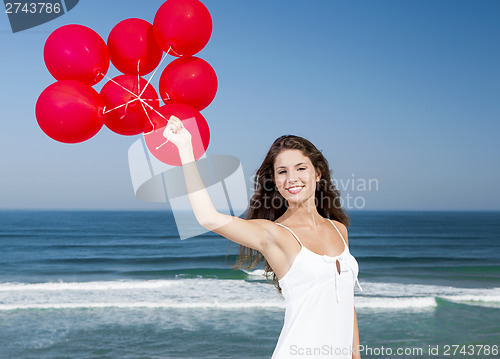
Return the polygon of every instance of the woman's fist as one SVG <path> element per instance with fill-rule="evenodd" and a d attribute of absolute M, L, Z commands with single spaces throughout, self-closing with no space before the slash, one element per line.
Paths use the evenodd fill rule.
<path fill-rule="evenodd" d="M 168 121 L 164 131 L 163 136 L 169 141 L 176 145 L 179 150 L 183 146 L 191 144 L 191 135 L 183 125 L 180 119 L 172 115 Z"/>

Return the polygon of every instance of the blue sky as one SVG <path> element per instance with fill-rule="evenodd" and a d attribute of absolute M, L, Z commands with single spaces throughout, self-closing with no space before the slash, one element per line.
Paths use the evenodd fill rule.
<path fill-rule="evenodd" d="M 500 1 L 467 1 L 391 1 L 263 1 L 204 0 L 214 23 L 212 36 L 206 47 L 197 55 L 210 63 L 217 73 L 220 88 L 212 104 L 202 112 L 210 126 L 211 140 L 207 154 L 231 154 L 241 159 L 250 192 L 252 175 L 259 166 L 274 139 L 284 134 L 296 134 L 310 139 L 327 157 L 343 196 L 352 199 L 347 209 L 434 210 L 500 210 L 500 169 L 498 165 L 500 121 Z M 151 22 L 162 1 L 82 0 L 72 11 L 57 19 L 32 29 L 12 34 L 6 14 L 0 15 L 1 63 L 0 129 L 3 136 L 0 146 L 0 208 L 166 209 L 167 204 L 142 202 L 135 198 L 129 173 L 127 153 L 129 147 L 139 136 L 119 136 L 104 127 L 95 137 L 83 143 L 70 145 L 51 140 L 38 127 L 34 114 L 36 100 L 45 87 L 54 82 L 43 61 L 43 43 L 55 28 L 71 23 L 82 24 L 96 30 L 105 40 L 114 25 L 125 18 L 138 17 Z M 120 74 L 111 66 L 108 77 Z M 371 181 L 371 189 L 358 187 Z M 104 85 L 102 81 L 93 87 L 99 90 Z M 157 89 L 158 74 L 152 82 Z"/>

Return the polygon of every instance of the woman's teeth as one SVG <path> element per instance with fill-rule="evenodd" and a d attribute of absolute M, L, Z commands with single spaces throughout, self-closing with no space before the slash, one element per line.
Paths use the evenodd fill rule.
<path fill-rule="evenodd" d="M 292 194 L 296 194 L 300 192 L 302 190 L 303 186 L 294 186 L 296 187 L 292 187 L 288 188 L 288 191 Z"/>

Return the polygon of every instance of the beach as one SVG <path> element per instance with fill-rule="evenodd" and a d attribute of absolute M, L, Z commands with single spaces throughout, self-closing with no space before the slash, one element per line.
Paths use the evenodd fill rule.
<path fill-rule="evenodd" d="M 3 248 L 0 263 L 0 358 L 270 358 L 284 320 L 284 300 L 263 276 L 262 266 L 247 271 L 230 268 L 237 258 L 239 246 L 213 232 L 180 241 L 172 213 L 168 211 L 104 211 L 4 210 L 0 213 L 0 242 Z M 485 347 L 500 346 L 500 212 L 430 211 L 352 211 L 349 232 L 349 249 L 359 262 L 359 279 L 363 292 L 355 286 L 355 301 L 361 344 L 372 353 L 362 353 L 363 358 L 500 358 L 499 352 L 486 354 Z M 469 353 L 458 352 L 463 346 Z M 403 356 L 397 350 L 407 350 Z"/>

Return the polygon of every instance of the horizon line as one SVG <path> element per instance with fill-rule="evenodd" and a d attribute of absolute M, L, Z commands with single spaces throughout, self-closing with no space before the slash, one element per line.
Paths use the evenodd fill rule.
<path fill-rule="evenodd" d="M 172 208 L 163 208 L 159 209 L 149 208 L 56 208 L 58 207 L 52 208 L 48 207 L 46 208 L 0 208 L 0 211 L 71 211 L 127 211 L 162 212 L 160 211 L 172 212 Z M 347 212 L 417 212 L 500 212 L 500 209 L 343 209 Z M 182 210 L 179 212 L 192 212 L 192 210 L 187 209 L 186 210 Z"/>

